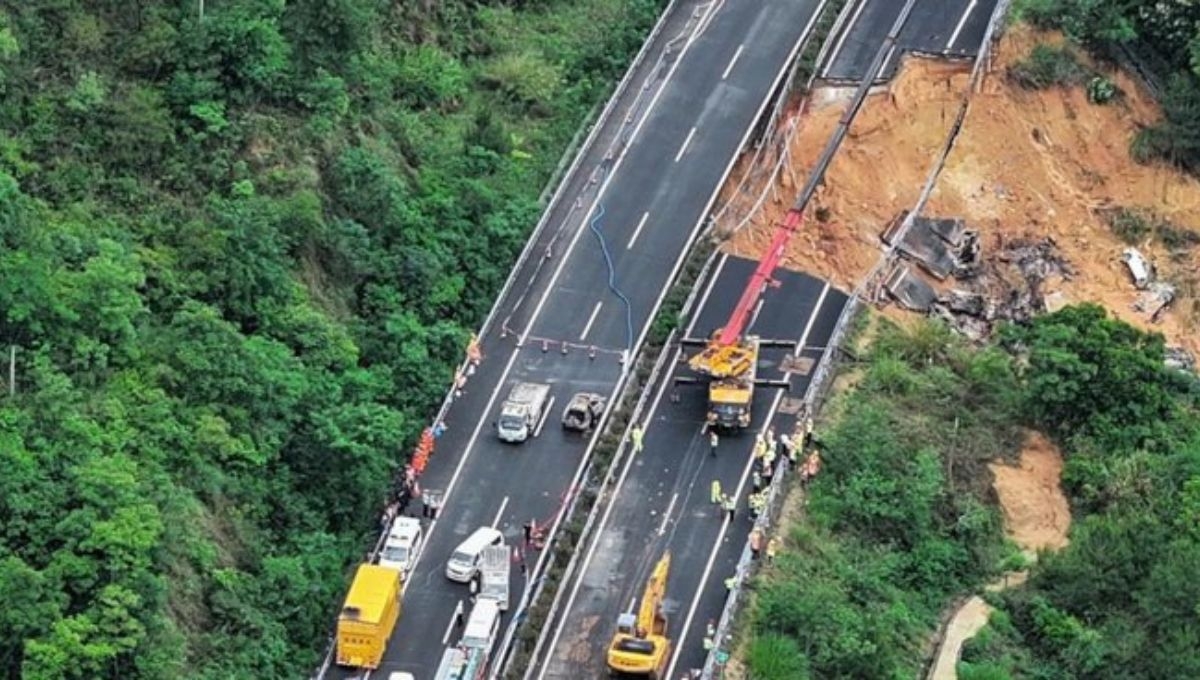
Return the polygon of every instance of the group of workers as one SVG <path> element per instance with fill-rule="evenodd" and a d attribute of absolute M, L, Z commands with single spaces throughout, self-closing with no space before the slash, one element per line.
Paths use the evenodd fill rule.
<path fill-rule="evenodd" d="M 820 466 L 820 456 L 814 447 L 803 462 L 799 461 L 801 450 L 811 445 L 813 425 L 811 418 L 804 418 L 798 425 L 795 432 L 790 436 L 786 433 L 777 437 L 773 426 L 757 434 L 753 450 L 754 459 L 751 475 L 751 492 L 748 499 L 751 520 L 755 519 L 766 509 L 769 488 L 777 469 L 782 465 L 784 470 L 795 469 L 799 471 L 801 481 L 805 483 L 816 474 Z M 710 501 L 720 507 L 732 522 L 736 509 L 736 498 L 723 492 L 719 479 L 714 479 L 711 484 Z M 640 450 L 641 435 L 640 430 L 634 435 L 635 451 Z"/>
<path fill-rule="evenodd" d="M 791 435 L 785 433 L 777 437 L 773 426 L 757 434 L 753 450 L 752 487 L 748 502 L 752 522 L 766 510 L 770 485 L 778 466 L 798 472 L 802 484 L 806 484 L 819 472 L 821 461 L 813 435 L 813 419 L 806 416 L 798 421 L 796 429 Z M 751 529 L 748 538 L 752 561 L 758 561 L 765 551 L 767 564 L 773 563 L 781 545 L 778 535 L 767 538 L 763 528 L 756 525 Z M 736 505 L 736 498 L 722 492 L 719 480 L 712 480 L 711 501 L 720 505 L 732 522 Z M 705 653 L 711 653 L 716 648 L 717 630 L 715 622 L 711 619 L 707 624 L 703 642 Z M 727 593 L 737 587 L 742 575 L 740 571 L 725 579 L 724 583 Z M 697 669 L 692 669 L 683 678 L 698 678 Z M 809 452 L 802 462 L 799 457 L 806 448 Z"/>

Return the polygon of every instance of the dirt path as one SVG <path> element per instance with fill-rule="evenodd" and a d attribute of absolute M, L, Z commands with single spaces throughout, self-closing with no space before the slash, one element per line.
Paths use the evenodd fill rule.
<path fill-rule="evenodd" d="M 929 677 L 933 680 L 957 680 L 956 666 L 963 644 L 972 637 L 986 624 L 992 609 L 980 596 L 972 596 L 957 611 L 946 628 L 937 660 Z"/>
<path fill-rule="evenodd" d="M 1062 459 L 1055 446 L 1039 433 L 1032 432 L 1028 435 L 1017 466 L 998 462 L 989 465 L 1004 516 L 1006 532 L 1032 562 L 1040 549 L 1056 550 L 1066 546 L 1071 516 L 1069 506 L 1060 486 Z M 928 677 L 932 680 L 957 680 L 956 667 L 963 645 L 986 624 L 992 609 L 980 596 L 971 596 L 954 614 L 945 629 L 936 660 Z M 988 586 L 987 590 L 997 590 L 1022 583 L 1028 572 L 1014 572 L 1005 575 L 1001 581 Z"/>

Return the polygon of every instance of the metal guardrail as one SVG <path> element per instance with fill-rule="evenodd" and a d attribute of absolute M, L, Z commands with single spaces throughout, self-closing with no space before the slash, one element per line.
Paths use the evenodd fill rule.
<path fill-rule="evenodd" d="M 810 415 L 817 412 L 828 388 L 836 365 L 835 356 L 844 342 L 852 322 L 862 308 L 869 289 L 882 271 L 896 257 L 896 246 L 892 245 L 884 253 L 877 264 L 851 295 L 837 322 L 804 396 L 804 407 Z M 923 191 L 894 244 L 899 243 L 905 229 L 911 226 L 911 220 L 923 209 L 959 133 L 971 101 L 971 95 L 979 85 L 1011 0 L 999 0 L 989 21 L 962 105 L 937 162 L 927 178 Z M 743 597 L 742 587 L 752 567 L 751 551 L 747 545 L 738 561 L 735 586 L 731 588 L 714 637 L 714 646 L 706 661 L 702 676 L 707 680 L 713 678 L 718 666 L 717 653 L 727 654 L 732 640 L 732 627 Z M 769 488 L 767 506 L 754 525 L 765 532 L 781 503 L 788 475 L 778 475 Z M 897 33 L 915 0 L 908 0 L 893 31 Z M 871 81 L 864 81 L 869 88 Z"/>

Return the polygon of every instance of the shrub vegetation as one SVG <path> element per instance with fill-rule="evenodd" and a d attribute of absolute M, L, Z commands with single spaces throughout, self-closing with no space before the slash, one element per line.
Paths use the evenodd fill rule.
<path fill-rule="evenodd" d="M 1200 598 L 1200 384 L 1195 375 L 1164 367 L 1164 340 L 1111 318 L 1097 305 L 1081 305 L 1036 318 L 1028 327 L 1007 327 L 992 346 L 972 351 L 940 326 L 929 322 L 908 333 L 886 326 L 875 341 L 857 387 L 835 400 L 833 423 L 822 439 L 827 452 L 824 472 L 809 486 L 806 515 L 788 530 L 784 553 L 756 579 L 746 660 L 754 678 L 846 677 L 869 678 L 912 677 L 921 673 L 940 614 L 957 595 L 973 589 L 998 572 L 1024 562 L 1003 541 L 986 461 L 1015 453 L 1023 426 L 1045 431 L 1061 444 L 1067 457 L 1062 480 L 1076 518 L 1069 547 L 1038 560 L 1027 584 L 991 597 L 998 608 L 987 627 L 966 646 L 959 669 L 961 678 L 1133 678 L 1200 677 L 1200 624 L 1194 609 Z"/>

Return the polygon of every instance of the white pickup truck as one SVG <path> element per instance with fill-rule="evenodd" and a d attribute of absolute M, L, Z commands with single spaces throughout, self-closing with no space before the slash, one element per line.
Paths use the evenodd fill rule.
<path fill-rule="evenodd" d="M 502 441 L 510 443 L 522 443 L 533 434 L 546 408 L 550 395 L 550 386 L 546 384 L 521 382 L 516 384 L 503 404 L 497 426 L 498 436 Z"/>

